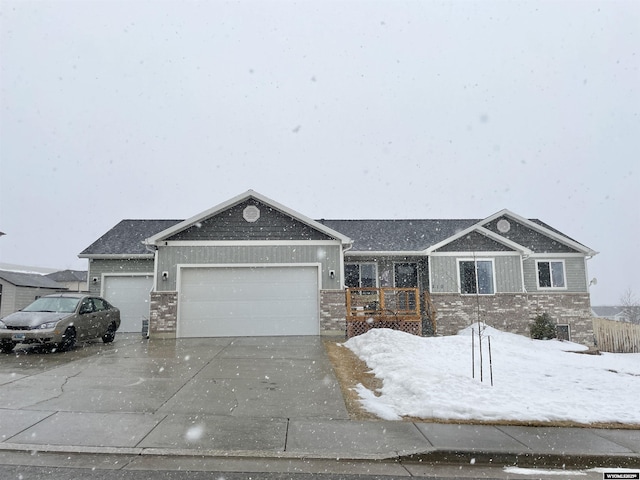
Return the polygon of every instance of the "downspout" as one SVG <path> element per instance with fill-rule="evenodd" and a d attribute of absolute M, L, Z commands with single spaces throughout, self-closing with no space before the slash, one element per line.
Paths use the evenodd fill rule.
<path fill-rule="evenodd" d="M 524 261 L 529 258 L 530 255 L 524 254 L 524 252 L 521 256 L 521 275 L 522 289 L 522 293 L 527 293 L 525 282 L 524 271 Z"/>
<path fill-rule="evenodd" d="M 156 286 L 158 266 L 157 257 L 157 246 L 153 245 L 152 246 L 146 243 L 146 241 L 142 243 L 144 243 L 146 250 L 154 254 L 154 271 L 153 286 L 151 292 L 157 292 Z"/>
<path fill-rule="evenodd" d="M 587 262 L 595 256 L 594 254 L 590 255 L 585 255 L 584 266 L 585 264 L 585 276 L 586 292 L 589 297 L 589 305 L 591 309 L 590 289 L 591 285 L 595 285 L 597 282 L 595 278 L 591 280 L 589 278 L 588 266 Z"/>
<path fill-rule="evenodd" d="M 341 278 L 340 289 L 344 290 L 345 289 L 344 276 L 344 255 L 345 253 L 353 248 L 353 243 L 349 243 L 344 247 L 343 248 L 343 253 L 340 258 L 340 272 Z"/>

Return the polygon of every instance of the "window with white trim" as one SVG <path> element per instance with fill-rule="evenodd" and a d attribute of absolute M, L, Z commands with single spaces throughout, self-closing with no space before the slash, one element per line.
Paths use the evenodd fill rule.
<path fill-rule="evenodd" d="M 494 278 L 494 269 L 493 260 L 488 259 L 484 260 L 458 260 L 459 270 L 459 285 L 461 294 L 471 294 L 490 295 L 495 293 Z"/>
<path fill-rule="evenodd" d="M 375 263 L 361 263 L 359 264 L 345 264 L 345 286 L 354 288 L 363 287 L 377 287 L 377 269 Z"/>
<path fill-rule="evenodd" d="M 554 261 L 540 260 L 536 262 L 538 287 L 541 289 L 566 289 L 566 284 L 564 262 L 563 260 Z"/>

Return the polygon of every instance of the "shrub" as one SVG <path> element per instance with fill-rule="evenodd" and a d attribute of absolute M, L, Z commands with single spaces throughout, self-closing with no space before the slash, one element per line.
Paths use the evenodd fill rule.
<path fill-rule="evenodd" d="M 543 313 L 536 316 L 534 323 L 530 325 L 530 330 L 531 338 L 541 340 L 547 340 L 556 338 L 557 336 L 556 324 L 551 318 L 548 313 Z"/>

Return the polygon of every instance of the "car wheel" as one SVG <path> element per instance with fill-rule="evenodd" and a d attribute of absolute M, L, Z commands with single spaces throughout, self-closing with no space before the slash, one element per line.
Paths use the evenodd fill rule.
<path fill-rule="evenodd" d="M 0 343 L 0 351 L 3 353 L 11 353 L 14 348 L 16 344 L 17 343 L 10 341 L 4 341 Z"/>
<path fill-rule="evenodd" d="M 76 331 L 73 327 L 68 327 L 65 331 L 63 335 L 62 341 L 59 345 L 59 349 L 62 351 L 68 351 L 73 349 L 76 343 Z"/>
<path fill-rule="evenodd" d="M 106 333 L 102 336 L 102 340 L 104 343 L 108 343 L 113 342 L 116 332 L 117 328 L 115 324 L 116 323 L 111 323 L 107 329 Z"/>

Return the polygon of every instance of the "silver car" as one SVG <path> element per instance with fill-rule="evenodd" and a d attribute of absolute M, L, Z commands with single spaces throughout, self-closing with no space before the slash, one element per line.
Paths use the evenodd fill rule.
<path fill-rule="evenodd" d="M 18 343 L 49 345 L 64 351 L 72 349 L 75 345 L 77 340 L 90 340 L 100 338 L 106 343 L 112 342 L 120 325 L 120 311 L 102 298 L 85 294 L 62 293 L 49 295 L 39 298 L 22 310 L 9 315 L 0 320 L 0 351 L 7 353 L 11 352 Z"/>

